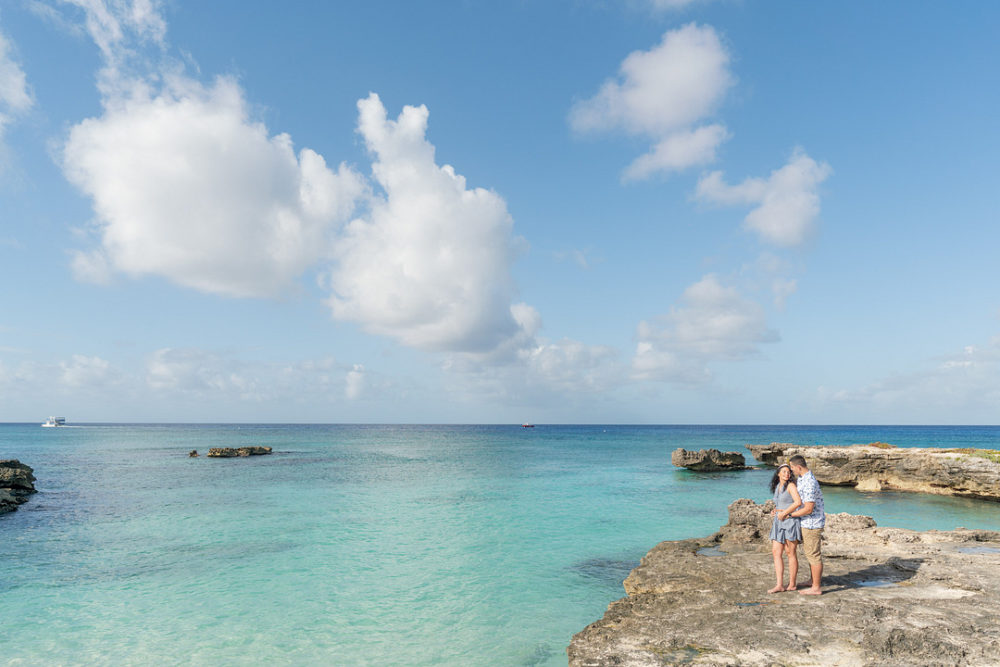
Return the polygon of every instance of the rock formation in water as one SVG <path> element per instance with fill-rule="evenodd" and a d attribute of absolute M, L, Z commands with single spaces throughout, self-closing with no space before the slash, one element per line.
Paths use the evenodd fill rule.
<path fill-rule="evenodd" d="M 21 463 L 17 460 L 10 459 L 8 460 L 0 460 L 0 514 L 16 510 L 18 506 L 26 501 L 29 495 L 36 492 L 33 482 L 36 481 L 31 467 Z"/>
<path fill-rule="evenodd" d="M 683 467 L 694 471 L 705 472 L 728 470 L 742 470 L 747 468 L 744 457 L 740 452 L 722 452 L 716 449 L 704 449 L 697 451 L 691 451 L 681 448 L 673 451 L 671 457 L 671 461 L 674 466 Z"/>
<path fill-rule="evenodd" d="M 259 455 L 266 455 L 272 453 L 272 447 L 254 446 L 246 446 L 248 447 L 230 448 L 210 448 L 207 454 L 208 457 L 243 457 Z"/>
<path fill-rule="evenodd" d="M 742 498 L 730 505 L 730 523 L 708 538 L 663 542 L 649 552 L 623 583 L 628 596 L 610 604 L 604 617 L 574 636 L 567 650 L 570 667 L 659 667 L 665 664 L 738 665 L 996 665 L 1000 657 L 1000 533 L 980 530 L 916 531 L 877 527 L 870 517 L 831 513 L 823 536 L 824 570 L 823 596 L 804 596 L 794 592 L 766 594 L 775 581 L 768 539 L 772 502 L 760 505 Z M 800 582 L 806 578 L 806 561 L 800 551 Z"/>
<path fill-rule="evenodd" d="M 785 443 L 772 443 L 768 445 L 746 445 L 754 457 L 764 463 L 774 465 L 796 454 L 802 455 L 817 479 L 821 484 L 853 486 L 862 491 L 899 490 L 968 497 L 1000 501 L 1000 451 L 992 450 L 930 448 L 898 448 L 882 443 L 846 446 L 803 446 Z"/>

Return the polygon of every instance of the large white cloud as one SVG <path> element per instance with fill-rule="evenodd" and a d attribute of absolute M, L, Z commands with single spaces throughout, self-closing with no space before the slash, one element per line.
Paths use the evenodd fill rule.
<path fill-rule="evenodd" d="M 833 172 L 828 164 L 816 162 L 801 149 L 796 149 L 786 165 L 772 172 L 767 179 L 749 178 L 736 185 L 727 185 L 721 171 L 714 171 L 702 177 L 697 186 L 696 197 L 706 202 L 731 206 L 755 206 L 744 219 L 745 226 L 769 243 L 786 247 L 798 245 L 809 238 L 820 210 L 819 185 Z"/>
<path fill-rule="evenodd" d="M 606 81 L 595 96 L 574 105 L 570 115 L 571 126 L 578 131 L 621 129 L 631 134 L 651 137 L 656 143 L 648 154 L 641 157 L 626 170 L 626 178 L 644 178 L 658 171 L 674 171 L 714 161 L 717 148 L 729 135 L 721 124 L 697 125 L 715 111 L 734 81 L 729 69 L 730 57 L 713 28 L 692 23 L 664 34 L 661 43 L 650 50 L 633 52 L 623 61 L 617 78 Z"/>
<path fill-rule="evenodd" d="M 407 345 L 432 350 L 487 352 L 523 331 L 511 307 L 516 290 L 509 270 L 522 241 L 511 236 L 513 223 L 502 197 L 490 190 L 466 187 L 466 180 L 449 165 L 436 165 L 434 147 L 425 138 L 428 115 L 426 107 L 406 106 L 396 120 L 390 120 L 377 94 L 359 101 L 359 129 L 373 158 L 373 175 L 382 192 L 367 215 L 350 222 L 336 248 L 337 265 L 331 271 L 330 284 L 333 293 L 329 301 L 335 318 L 359 323 L 369 332 L 394 337 Z"/>
<path fill-rule="evenodd" d="M 688 383 L 704 382 L 711 378 L 710 363 L 716 361 L 738 361 L 758 354 L 760 345 L 779 341 L 779 335 L 767 326 L 765 311 L 758 303 L 744 297 L 736 288 L 724 286 L 716 275 L 709 274 L 685 290 L 678 305 L 665 315 L 639 324 L 637 333 L 638 343 L 632 365 L 635 378 Z"/>
<path fill-rule="evenodd" d="M 305 148 L 296 155 L 288 134 L 270 135 L 265 125 L 250 119 L 240 86 L 231 78 L 220 78 L 207 87 L 182 76 L 169 76 L 160 92 L 134 86 L 127 98 L 107 99 L 104 115 L 81 122 L 72 129 L 63 154 L 66 176 L 93 200 L 101 247 L 77 256 L 74 265 L 80 278 L 100 276 L 105 268 L 133 275 L 158 275 L 185 286 L 229 296 L 272 296 L 288 288 L 299 275 L 328 252 L 331 234 L 349 215 L 364 186 L 361 177 L 343 164 L 334 172 L 317 153 Z"/>

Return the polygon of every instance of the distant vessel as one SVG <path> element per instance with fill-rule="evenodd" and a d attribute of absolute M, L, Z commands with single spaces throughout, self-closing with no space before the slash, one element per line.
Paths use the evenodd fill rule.
<path fill-rule="evenodd" d="M 61 417 L 56 417 L 50 416 L 45 423 L 41 424 L 42 427 L 58 427 L 65 426 L 65 418 Z"/>
<path fill-rule="evenodd" d="M 534 424 L 527 423 L 523 423 L 525 424 L 522 424 L 522 428 L 534 428 Z"/>

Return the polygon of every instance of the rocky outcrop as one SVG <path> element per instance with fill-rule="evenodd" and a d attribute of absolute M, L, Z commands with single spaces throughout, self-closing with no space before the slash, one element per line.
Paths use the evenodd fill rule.
<path fill-rule="evenodd" d="M 12 511 L 27 500 L 29 495 L 36 492 L 33 484 L 36 479 L 33 474 L 33 468 L 13 459 L 0 460 L 0 514 Z"/>
<path fill-rule="evenodd" d="M 221 457 L 225 458 L 232 457 L 245 457 L 259 455 L 266 455 L 272 453 L 272 447 L 254 446 L 248 446 L 237 448 L 210 448 L 207 454 L 208 457 Z"/>
<path fill-rule="evenodd" d="M 817 597 L 788 592 L 769 595 L 765 592 L 775 582 L 767 538 L 771 502 L 761 505 L 742 499 L 730 505 L 730 522 L 718 533 L 706 538 L 663 542 L 649 552 L 623 583 L 628 596 L 611 604 L 602 618 L 574 636 L 567 650 L 570 667 L 640 667 L 669 664 L 720 665 L 995 665 L 1000 651 L 1000 579 L 995 574 L 1000 566 L 1000 533 L 974 530 L 920 532 L 876 526 L 871 517 L 829 514 L 824 536 L 824 595 Z M 800 581 L 807 576 L 803 555 Z"/>
<path fill-rule="evenodd" d="M 785 443 L 772 443 L 768 445 L 746 445 L 754 457 L 763 463 L 774 465 L 796 454 L 802 455 L 818 481 L 822 484 L 852 486 L 862 491 L 898 490 L 967 497 L 1000 501 L 1000 451 L 994 450 L 928 448 L 897 448 L 884 443 L 844 446 L 804 446 Z"/>
<path fill-rule="evenodd" d="M 747 468 L 744 457 L 740 452 L 722 452 L 716 449 L 704 449 L 697 451 L 691 451 L 681 448 L 673 451 L 671 457 L 671 461 L 674 466 L 683 467 L 694 471 L 705 472 L 728 470 L 742 470 Z"/>

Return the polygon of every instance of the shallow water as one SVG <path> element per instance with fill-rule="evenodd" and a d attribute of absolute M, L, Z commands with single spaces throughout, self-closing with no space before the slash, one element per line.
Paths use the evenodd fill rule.
<path fill-rule="evenodd" d="M 0 425 L 0 458 L 16 458 L 34 467 L 39 493 L 17 511 L 0 517 L 0 665 L 99 664 L 154 664 L 565 665 L 565 648 L 573 634 L 601 616 L 609 602 L 623 596 L 622 579 L 658 541 L 709 535 L 727 520 L 726 504 L 741 496 L 766 501 L 770 470 L 698 475 L 669 465 L 674 448 L 740 450 L 752 443 L 847 444 L 880 440 L 902 446 L 1000 447 L 1000 429 L 993 427 L 797 427 L 447 426 L 89 425 L 78 428 L 42 429 L 35 425 Z M 1000 528 L 998 506 L 977 501 L 897 493 L 861 494 L 849 489 L 824 488 L 827 511 L 870 514 L 881 524 L 917 529 Z M 241 445 L 273 446 L 274 455 L 241 459 L 188 459 L 188 450 Z"/>

